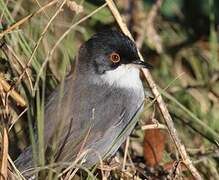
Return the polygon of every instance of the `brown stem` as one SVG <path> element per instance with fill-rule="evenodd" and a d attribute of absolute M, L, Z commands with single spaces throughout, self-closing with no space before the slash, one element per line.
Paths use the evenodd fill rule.
<path fill-rule="evenodd" d="M 3 123 L 4 125 L 3 124 L 2 140 L 1 155 L 0 173 L 0 180 L 2 180 L 7 179 L 7 175 L 8 159 L 7 161 L 8 155 L 8 133 L 5 123 Z"/>
<path fill-rule="evenodd" d="M 199 180 L 203 179 L 202 178 L 195 167 L 193 165 L 186 151 L 184 146 L 181 142 L 179 138 L 172 119 L 165 104 L 151 75 L 148 69 L 142 69 L 144 75 L 150 87 L 153 94 L 156 99 L 158 106 L 165 121 L 167 125 L 169 132 L 184 163 L 190 171 L 195 179 Z M 126 25 L 123 21 L 120 14 L 113 1 L 114 0 L 105 0 L 107 3 L 109 8 L 117 22 L 121 29 L 124 34 L 125 34 L 132 39 L 133 39 L 131 34 L 128 29 Z M 143 58 L 139 51 L 139 55 L 142 60 L 143 60 Z"/>

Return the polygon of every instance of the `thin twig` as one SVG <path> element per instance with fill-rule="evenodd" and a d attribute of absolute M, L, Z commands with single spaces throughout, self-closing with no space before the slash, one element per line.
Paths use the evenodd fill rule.
<path fill-rule="evenodd" d="M 158 123 L 156 124 L 151 124 L 145 125 L 141 127 L 142 130 L 155 129 L 167 129 L 166 125 L 165 125 Z"/>
<path fill-rule="evenodd" d="M 144 75 L 149 85 L 154 96 L 155 97 L 157 98 L 157 103 L 163 117 L 166 123 L 170 134 L 175 144 L 178 151 L 181 156 L 183 161 L 192 174 L 195 179 L 199 180 L 203 179 L 202 178 L 195 167 L 193 165 L 186 151 L 184 146 L 181 142 L 179 138 L 172 119 L 162 98 L 154 81 L 148 69 L 142 69 Z M 133 39 L 131 34 L 128 29 L 126 25 L 123 21 L 120 14 L 113 1 L 114 0 L 104 0 L 107 2 L 108 6 L 111 11 L 117 22 L 124 34 L 125 34 L 132 39 Z M 139 55 L 141 59 L 142 61 L 143 59 L 143 58 L 139 51 Z"/>

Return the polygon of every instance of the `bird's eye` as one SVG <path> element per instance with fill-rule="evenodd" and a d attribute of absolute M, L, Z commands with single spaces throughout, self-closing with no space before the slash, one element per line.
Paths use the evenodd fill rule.
<path fill-rule="evenodd" d="M 114 63 L 118 63 L 120 60 L 120 55 L 117 53 L 114 52 L 110 54 L 110 60 Z"/>

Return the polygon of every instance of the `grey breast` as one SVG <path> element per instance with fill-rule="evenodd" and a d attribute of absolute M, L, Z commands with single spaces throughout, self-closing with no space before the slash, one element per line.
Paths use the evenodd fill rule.
<path fill-rule="evenodd" d="M 140 109 L 143 104 L 144 98 L 143 88 L 141 82 L 139 87 L 134 89 L 124 89 L 117 87 L 113 87 L 106 84 L 99 84 L 88 82 L 84 84 L 78 79 L 71 78 L 66 81 L 65 86 L 69 87 L 64 91 L 64 95 L 60 106 L 53 106 L 53 102 L 51 102 L 46 113 L 45 138 L 46 146 L 50 145 L 50 140 L 58 128 L 61 131 L 56 154 L 58 156 L 57 160 L 60 161 L 69 162 L 73 161 L 81 150 L 93 149 L 87 156 L 85 165 L 90 166 L 94 164 L 98 161 L 98 155 L 102 157 L 107 154 L 111 155 L 115 152 L 130 133 L 134 125 L 115 143 L 112 143 L 121 133 L 124 129 L 129 124 Z M 57 101 L 58 93 L 54 93 L 53 101 Z M 57 112 L 61 112 L 61 116 L 56 114 Z M 66 144 L 63 144 L 64 140 Z"/>

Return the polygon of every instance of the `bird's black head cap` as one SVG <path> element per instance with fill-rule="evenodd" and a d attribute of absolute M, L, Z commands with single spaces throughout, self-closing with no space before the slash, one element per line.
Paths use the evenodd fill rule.
<path fill-rule="evenodd" d="M 148 67 L 149 67 L 149 65 L 141 61 L 138 55 L 137 49 L 135 44 L 130 38 L 123 34 L 117 31 L 113 30 L 108 30 L 97 33 L 93 37 L 83 44 L 80 50 L 79 55 L 79 65 L 81 64 L 86 72 L 86 70 L 91 70 L 99 74 L 103 74 L 107 71 L 115 69 L 119 66 L 123 64 L 135 64 L 139 66 Z"/>

